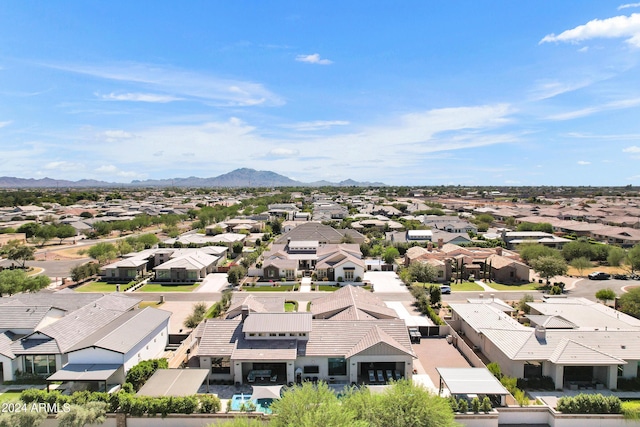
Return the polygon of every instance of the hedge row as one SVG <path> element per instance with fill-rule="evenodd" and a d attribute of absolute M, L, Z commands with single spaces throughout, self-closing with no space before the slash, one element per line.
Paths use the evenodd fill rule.
<path fill-rule="evenodd" d="M 21 393 L 21 399 L 25 404 L 38 403 L 48 403 L 51 407 L 55 403 L 58 408 L 66 403 L 70 404 L 83 405 L 91 401 L 106 402 L 108 412 L 115 412 L 124 413 L 134 416 L 140 416 L 145 415 L 154 416 L 159 414 L 164 417 L 168 414 L 178 413 L 182 414 L 201 413 L 215 413 L 221 411 L 221 403 L 217 396 L 211 395 L 195 395 L 183 397 L 158 397 L 138 396 L 122 391 L 116 393 L 92 392 L 85 391 L 76 392 L 71 395 L 64 395 L 56 390 L 48 392 L 46 390 L 28 389 Z"/>
<path fill-rule="evenodd" d="M 562 397 L 558 400 L 556 408 L 559 412 L 571 414 L 620 414 L 622 411 L 622 404 L 620 399 L 616 396 L 604 396 L 601 394 L 580 394 L 574 397 Z"/>

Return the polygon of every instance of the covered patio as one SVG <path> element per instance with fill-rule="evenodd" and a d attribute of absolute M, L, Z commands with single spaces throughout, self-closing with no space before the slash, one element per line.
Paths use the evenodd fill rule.
<path fill-rule="evenodd" d="M 506 397 L 510 394 L 495 376 L 487 368 L 436 368 L 440 376 L 439 395 L 442 395 L 446 387 L 451 395 L 459 398 L 465 397 L 470 399 L 474 397 L 488 396 L 491 399 L 494 406 L 506 406 Z"/>
<path fill-rule="evenodd" d="M 62 388 L 67 388 L 73 391 L 87 389 L 93 391 L 108 391 L 113 387 L 121 385 L 125 381 L 124 368 L 123 364 L 68 364 L 47 378 L 47 390 L 49 390 L 50 383 L 54 381 L 68 382 L 68 386 Z"/>

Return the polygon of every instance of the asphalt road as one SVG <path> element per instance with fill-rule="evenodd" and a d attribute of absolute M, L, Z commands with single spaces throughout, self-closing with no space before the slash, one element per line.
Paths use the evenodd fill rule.
<path fill-rule="evenodd" d="M 598 290 L 608 288 L 612 289 L 618 296 L 622 295 L 624 292 L 623 287 L 640 286 L 640 281 L 634 280 L 620 280 L 616 279 L 602 280 L 597 280 L 581 279 L 576 283 L 574 288 L 566 292 L 567 296 L 578 297 L 583 297 L 591 300 L 596 301 L 595 294 Z"/>
<path fill-rule="evenodd" d="M 33 267 L 43 268 L 44 270 L 42 274 L 44 274 L 53 279 L 57 278 L 68 277 L 70 276 L 70 270 L 77 265 L 90 261 L 90 258 L 81 258 L 83 259 L 71 260 L 45 261 L 26 261 L 26 266 Z M 13 262 L 9 260 L 2 260 L 0 265 L 6 267 L 10 266 Z"/>

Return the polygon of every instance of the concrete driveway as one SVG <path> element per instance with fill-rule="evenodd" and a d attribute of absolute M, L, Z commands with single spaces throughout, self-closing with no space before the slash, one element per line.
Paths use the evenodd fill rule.
<path fill-rule="evenodd" d="M 193 292 L 200 293 L 210 293 L 221 292 L 227 288 L 229 284 L 228 281 L 228 277 L 227 273 L 211 273 L 205 277 L 201 285 Z"/>
<path fill-rule="evenodd" d="M 364 273 L 364 280 L 371 282 L 375 293 L 409 293 L 409 290 L 399 278 L 395 272 L 385 272 L 375 271 L 373 272 L 369 271 Z"/>

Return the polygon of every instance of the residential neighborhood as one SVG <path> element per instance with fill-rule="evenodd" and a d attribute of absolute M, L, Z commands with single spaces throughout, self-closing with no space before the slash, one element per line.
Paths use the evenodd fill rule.
<path fill-rule="evenodd" d="M 502 425 L 500 411 L 528 407 L 534 402 L 545 409 L 541 424 L 556 422 L 558 398 L 583 393 L 609 393 L 627 400 L 639 392 L 636 346 L 640 314 L 625 302 L 640 288 L 640 248 L 633 239 L 640 210 L 633 197 L 556 197 L 518 203 L 503 193 L 500 198 L 447 195 L 396 196 L 369 189 L 342 191 L 338 188 L 325 194 L 318 190 L 294 193 L 280 190 L 266 191 L 256 197 L 237 191 L 124 192 L 119 199 L 84 201 L 69 205 L 44 204 L 3 208 L 0 316 L 0 363 L 4 390 L 44 389 L 71 395 L 80 391 L 118 393 L 130 387 L 128 379 L 138 364 L 164 360 L 169 372 L 157 371 L 153 394 L 173 375 L 196 395 L 211 395 L 239 414 L 233 399 L 275 386 L 279 392 L 307 384 L 326 384 L 337 391 L 348 385 L 363 388 L 390 387 L 405 380 L 447 399 L 470 403 L 474 396 L 486 397 L 492 409 L 474 421 L 459 413 L 455 418 L 465 425 Z M 46 288 L 36 292 L 10 283 L 16 274 L 48 277 Z M 75 228 L 72 237 L 47 236 L 43 229 L 56 230 L 64 224 Z M 457 385 L 458 378 L 478 375 L 477 387 Z M 606 280 L 590 281 L 592 271 L 608 271 Z M 613 215 L 624 221 L 611 223 Z M 502 378 L 514 378 L 513 386 Z M 264 407 L 257 414 L 270 414 Z"/>

